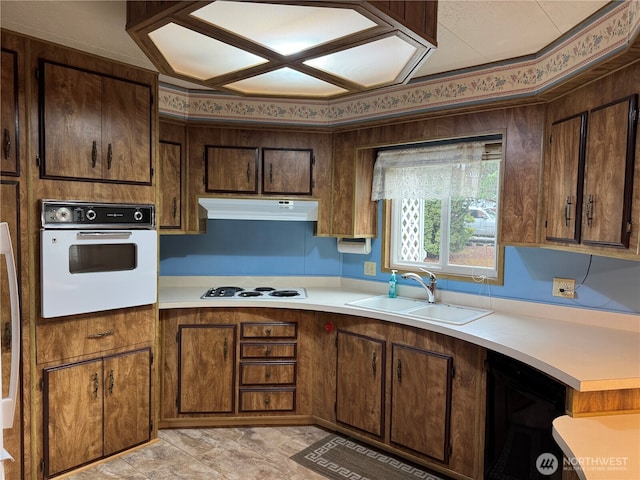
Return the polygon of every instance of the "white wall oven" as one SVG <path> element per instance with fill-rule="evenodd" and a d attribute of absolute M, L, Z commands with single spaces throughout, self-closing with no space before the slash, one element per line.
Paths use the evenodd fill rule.
<path fill-rule="evenodd" d="M 41 317 L 50 318 L 115 309 L 155 303 L 157 299 L 157 233 L 155 229 L 155 207 L 151 205 L 141 205 L 49 200 L 41 200 Z"/>

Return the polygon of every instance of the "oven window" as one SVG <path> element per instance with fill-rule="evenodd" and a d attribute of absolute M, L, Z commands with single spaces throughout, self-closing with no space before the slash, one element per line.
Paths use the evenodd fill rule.
<path fill-rule="evenodd" d="M 105 244 L 83 245 L 71 245 L 69 249 L 69 270 L 71 274 L 91 273 L 133 270 L 137 266 L 136 248 L 136 244 L 131 243 L 127 244 Z"/>

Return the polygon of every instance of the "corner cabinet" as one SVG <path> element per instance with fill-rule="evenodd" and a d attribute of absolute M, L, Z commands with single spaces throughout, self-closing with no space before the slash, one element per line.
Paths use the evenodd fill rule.
<path fill-rule="evenodd" d="M 483 466 L 486 377 L 484 365 L 486 353 L 483 348 L 438 333 L 363 317 L 317 312 L 313 385 L 315 414 L 320 424 L 340 431 L 454 478 L 483 478 Z"/>
<path fill-rule="evenodd" d="M 43 372 L 44 418 L 44 477 L 48 478 L 148 441 L 151 434 L 151 349 L 142 349 L 134 351 L 86 361 L 45 368 Z"/>
<path fill-rule="evenodd" d="M 151 184 L 153 163 L 151 142 L 152 108 L 152 86 L 109 76 L 57 63 L 41 60 L 39 64 L 40 118 L 40 176 L 44 178 L 140 184 Z"/>
<path fill-rule="evenodd" d="M 638 87 L 637 80 L 640 70 L 639 65 L 631 65 L 615 75 L 609 75 L 550 104 L 548 110 L 548 130 L 544 180 L 543 216 L 541 241 L 545 246 L 601 255 L 635 259 L 640 255 L 640 237 L 638 225 L 640 217 L 640 172 L 638 130 Z"/>

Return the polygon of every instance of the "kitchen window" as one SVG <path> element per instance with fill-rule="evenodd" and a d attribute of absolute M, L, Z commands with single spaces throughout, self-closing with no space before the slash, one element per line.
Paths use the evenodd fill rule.
<path fill-rule="evenodd" d="M 372 200 L 384 200 L 384 232 L 383 263 L 386 268 L 404 271 L 418 271 L 422 268 L 429 270 L 444 278 L 502 283 L 502 254 L 499 244 L 499 206 L 502 157 L 502 135 L 494 135 L 469 139 L 431 142 L 418 145 L 379 150 L 374 169 Z"/>

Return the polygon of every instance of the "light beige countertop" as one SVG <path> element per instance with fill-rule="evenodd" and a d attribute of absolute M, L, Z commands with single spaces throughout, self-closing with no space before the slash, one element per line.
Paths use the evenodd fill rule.
<path fill-rule="evenodd" d="M 582 392 L 589 391 L 640 388 L 640 315 L 621 314 L 527 302 L 453 293 L 445 291 L 437 291 L 437 301 L 477 308 L 489 309 L 494 312 L 464 325 L 458 325 L 414 319 L 402 315 L 361 309 L 346 303 L 387 292 L 385 283 L 318 277 L 288 277 L 284 279 L 267 277 L 160 277 L 159 296 L 159 308 L 262 307 L 310 310 L 362 316 L 416 327 L 444 334 L 482 346 L 519 360 Z M 307 299 L 247 299 L 231 298 L 199 299 L 208 287 L 235 285 L 243 287 L 270 285 L 281 287 L 305 287 Z M 425 298 L 424 290 L 402 285 L 398 287 L 398 296 Z"/>
<path fill-rule="evenodd" d="M 435 294 L 438 302 L 492 310 L 490 314 L 464 325 L 457 325 L 413 319 L 403 315 L 364 310 L 346 303 L 386 293 L 386 283 L 334 278 L 314 277 L 159 277 L 159 308 L 265 307 L 309 310 L 362 316 L 411 326 L 451 336 L 501 353 L 523 362 L 582 392 L 590 391 L 640 388 L 640 315 L 611 313 L 594 310 L 439 291 Z M 567 458 L 592 462 L 612 457 L 628 457 L 626 469 L 602 470 L 602 465 L 577 470 L 583 480 L 639 480 L 640 415 L 623 415 L 575 418 L 563 416 L 555 420 L 553 434 Z M 305 287 L 307 299 L 199 299 L 209 287 L 230 286 L 250 287 L 269 285 L 279 287 Z M 421 288 L 398 285 L 398 297 L 425 298 L 425 292 Z"/>
<path fill-rule="evenodd" d="M 564 416 L 556 418 L 553 423 L 553 436 L 567 457 L 566 462 L 571 465 L 582 480 L 640 480 L 640 414 L 626 414 L 575 418 Z M 594 445 L 598 445 L 598 450 L 594 449 Z"/>

